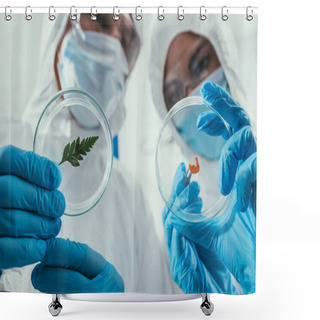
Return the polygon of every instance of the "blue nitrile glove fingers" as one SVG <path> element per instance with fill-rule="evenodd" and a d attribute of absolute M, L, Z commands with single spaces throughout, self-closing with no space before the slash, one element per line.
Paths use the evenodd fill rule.
<path fill-rule="evenodd" d="M 228 139 L 230 135 L 223 120 L 222 119 L 218 114 L 208 111 L 210 112 L 203 112 L 198 116 L 197 123 L 197 130 L 202 131 L 212 136 L 221 136 L 226 140 Z"/>
<path fill-rule="evenodd" d="M 42 262 L 45 266 L 55 266 L 68 269 L 72 269 L 81 273 L 90 279 L 94 278 L 95 276 L 103 271 L 108 263 L 103 256 L 91 249 L 88 245 L 72 241 L 65 239 L 56 238 L 47 240 L 47 253 L 45 257 Z"/>
<path fill-rule="evenodd" d="M 164 232 L 168 250 L 170 270 L 172 276 L 174 280 L 185 293 L 217 292 L 221 292 L 221 290 L 199 258 L 196 250 L 194 244 L 172 227 L 172 219 L 179 219 L 165 206 L 163 213 Z M 190 183 L 187 187 L 185 186 L 186 176 L 186 170 L 185 166 L 182 162 L 177 168 L 172 187 L 171 198 L 175 206 L 188 212 L 201 212 L 202 201 L 199 197 L 200 190 L 199 185 L 195 182 Z"/>
<path fill-rule="evenodd" d="M 174 255 L 178 253 L 172 249 L 174 244 L 172 238 L 172 230 L 176 230 L 176 232 L 186 239 L 190 244 L 195 246 L 196 254 L 198 258 L 197 263 L 202 265 L 208 271 L 215 282 L 222 292 L 234 293 L 243 291 L 249 293 L 254 291 L 254 267 L 253 254 L 255 241 L 252 227 L 251 218 L 248 214 L 244 215 L 236 213 L 234 210 L 236 203 L 236 193 L 231 193 L 230 204 L 222 216 L 215 219 L 204 222 L 194 223 L 187 222 L 172 214 L 168 214 L 165 226 L 165 233 L 166 239 L 171 238 L 167 243 L 169 254 L 169 260 L 172 260 Z M 171 269 L 171 272 L 181 272 L 177 265 L 175 270 Z M 241 288 L 234 283 L 232 276 L 240 284 Z M 185 263 L 182 259 L 180 264 Z M 185 259 L 191 259 L 186 256 Z M 217 220 L 221 220 L 217 224 Z M 193 284 L 189 283 L 190 287 Z"/>
<path fill-rule="evenodd" d="M 171 200 L 174 201 L 175 201 L 176 197 L 183 191 L 185 187 L 186 175 L 186 167 L 184 163 L 180 163 L 176 171 L 174 179 L 172 186 L 171 195 Z"/>
<path fill-rule="evenodd" d="M 222 194 L 225 195 L 229 194 L 233 187 L 238 166 L 240 161 L 245 161 L 251 154 L 256 152 L 256 140 L 250 127 L 249 126 L 245 126 L 234 134 L 226 143 L 223 147 L 219 165 L 219 187 Z"/>
<path fill-rule="evenodd" d="M 193 182 L 186 187 L 185 185 L 186 177 L 186 168 L 184 163 L 180 163 L 175 173 L 172 186 L 170 199 L 170 203 L 174 205 L 174 210 L 180 208 L 184 210 L 191 210 L 187 212 L 196 212 L 193 210 L 197 210 L 201 211 L 202 201 L 198 196 L 200 189 L 197 183 Z M 171 220 L 174 215 L 169 208 L 165 207 L 162 215 L 164 228 L 166 236 L 167 246 L 170 247 L 171 245 L 171 231 Z"/>
<path fill-rule="evenodd" d="M 247 158 L 241 166 L 239 170 L 238 180 L 237 185 L 237 200 L 238 206 L 241 212 L 245 212 L 249 205 L 251 198 L 255 202 L 255 198 L 256 189 L 255 191 L 256 183 L 257 161 L 257 154 L 255 151 L 251 156 Z M 255 213 L 255 203 L 251 203 L 253 208 Z"/>
<path fill-rule="evenodd" d="M 60 231 L 61 227 L 61 219 L 59 218 L 53 219 L 38 215 L 36 213 L 19 210 L 5 209 L 0 209 L 0 237 L 23 238 L 46 239 L 57 236 Z"/>
<path fill-rule="evenodd" d="M 222 117 L 231 127 L 234 133 L 244 126 L 250 125 L 250 120 L 247 114 L 233 98 L 224 90 L 219 86 L 211 82 L 205 82 L 202 87 L 201 92 L 202 96 Z"/>
<path fill-rule="evenodd" d="M 183 210 L 189 213 L 199 213 L 201 212 L 202 204 L 202 200 L 199 196 L 200 190 L 199 184 L 197 182 L 193 181 L 178 195 L 174 202 L 175 207 Z"/>
<path fill-rule="evenodd" d="M 0 176 L 0 191 L 1 195 L 0 202 L 0 207 L 25 210 L 35 212 L 42 215 L 54 218 L 62 217 L 65 209 L 65 200 L 63 194 L 57 190 L 49 190 L 41 188 L 22 179 L 13 175 Z"/>
<path fill-rule="evenodd" d="M 0 156 L 1 162 L 0 171 L 0 175 L 15 175 L 41 187 L 52 190 L 57 189 L 61 183 L 62 175 L 60 167 L 55 163 L 44 157 L 42 157 L 30 151 L 23 150 L 11 145 L 9 145 L 4 147 L 0 148 Z"/>
<path fill-rule="evenodd" d="M 171 224 L 172 218 L 179 219 L 169 209 L 165 207 L 163 215 L 166 219 L 164 221 L 164 232 L 168 250 L 170 271 L 173 279 L 185 293 L 219 292 L 222 291 L 214 279 L 200 260 L 196 249 L 194 243 L 189 241 L 185 236 L 179 233 Z"/>
<path fill-rule="evenodd" d="M 240 106 L 227 92 L 217 85 L 212 82 L 207 82 L 202 85 L 201 93 L 203 97 L 223 118 L 230 126 L 232 129 L 234 134 L 228 140 L 223 148 L 220 161 L 219 178 L 219 187 L 222 194 L 226 195 L 230 193 L 234 183 L 239 161 L 244 161 L 254 152 L 256 152 L 256 141 L 250 127 L 250 121 L 248 115 Z M 215 135 L 219 134 L 219 129 L 223 136 L 223 129 L 216 125 L 217 119 L 212 117 L 212 112 L 205 112 L 199 115 L 197 122 L 198 124 L 198 130 L 205 132 L 210 135 Z"/>
<path fill-rule="evenodd" d="M 169 251 L 170 270 L 174 281 L 178 284 L 182 291 L 187 294 L 190 293 L 217 292 L 222 292 L 214 279 L 200 260 L 196 250 L 194 244 L 192 243 L 173 228 L 170 235 L 171 239 L 171 245 Z"/>
<path fill-rule="evenodd" d="M 1 251 L 0 268 L 7 268 L 20 267 L 34 263 L 43 259 L 46 249 L 46 242 L 42 240 L 57 236 L 61 227 L 61 222 L 60 218 L 65 209 L 65 200 L 61 192 L 55 190 L 61 184 L 61 172 L 58 166 L 48 159 L 12 146 L 5 146 L 0 148 L 0 253 Z"/>
<path fill-rule="evenodd" d="M 47 241 L 47 252 L 45 257 L 40 264 L 35 267 L 32 274 L 32 280 L 33 286 L 41 292 L 50 293 L 63 293 L 118 292 L 124 292 L 124 287 L 123 280 L 114 267 L 99 254 L 85 244 L 83 244 L 64 239 L 54 238 Z"/>
<path fill-rule="evenodd" d="M 189 213 L 200 213 L 203 205 L 202 200 L 199 196 L 200 188 L 197 182 L 192 182 L 185 187 L 186 177 L 186 168 L 184 163 L 180 163 L 177 168 L 173 182 L 171 191 L 170 202 L 173 206 L 175 210 L 181 209 Z M 169 211 L 165 209 L 163 212 L 163 223 L 165 224 Z"/>
<path fill-rule="evenodd" d="M 239 106 L 238 102 L 235 101 L 229 93 L 220 86 L 217 84 L 211 81 L 207 81 L 202 84 L 201 90 L 201 94 L 204 99 L 208 102 L 213 104 L 214 103 L 220 99 L 225 99 L 228 104 L 235 105 Z"/>
<path fill-rule="evenodd" d="M 46 250 L 46 242 L 43 240 L 37 240 L 30 238 L 14 238 L 0 237 L 0 269 L 5 269 L 17 267 L 21 267 L 35 263 L 41 260 L 45 256 Z"/>

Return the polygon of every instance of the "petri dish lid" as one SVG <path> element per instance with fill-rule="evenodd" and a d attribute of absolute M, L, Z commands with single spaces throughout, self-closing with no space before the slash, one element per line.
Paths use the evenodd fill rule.
<path fill-rule="evenodd" d="M 190 96 L 181 100 L 173 106 L 165 117 L 158 139 L 155 162 L 158 187 L 161 195 L 167 207 L 178 217 L 188 222 L 200 222 L 209 220 L 221 214 L 228 203 L 229 197 L 221 194 L 218 183 L 219 175 L 219 165 L 221 152 L 226 142 L 231 135 L 231 129 L 222 116 L 200 97 L 196 96 Z M 188 171 L 188 164 L 195 164 L 195 157 L 197 157 L 200 167 L 200 172 L 191 175 L 190 183 L 195 180 L 200 188 L 200 192 L 199 196 L 202 200 L 202 207 L 197 209 L 177 204 L 171 197 L 172 187 L 176 171 L 180 163 L 184 163 Z M 211 112 L 216 118 L 215 124 L 219 125 L 219 132 L 223 132 L 223 134 L 214 136 L 209 135 L 201 131 L 197 130 L 197 119 L 202 112 Z M 185 187 L 189 184 L 186 178 Z"/>
<path fill-rule="evenodd" d="M 66 204 L 65 215 L 76 216 L 84 214 L 93 208 L 98 202 L 102 196 L 108 184 L 111 175 L 113 160 L 113 145 L 112 136 L 109 125 L 104 113 L 96 99 L 86 91 L 76 88 L 70 88 L 58 92 L 49 102 L 43 111 L 37 125 L 34 137 L 33 150 L 36 153 L 58 163 L 61 162 L 65 146 L 80 137 L 80 141 L 85 138 L 93 136 L 99 137 L 93 146 L 80 163 L 80 167 L 74 167 L 68 162 L 63 162 L 60 166 L 62 173 L 62 181 L 59 189 L 65 196 Z M 86 123 L 88 123 L 88 127 L 85 127 Z"/>

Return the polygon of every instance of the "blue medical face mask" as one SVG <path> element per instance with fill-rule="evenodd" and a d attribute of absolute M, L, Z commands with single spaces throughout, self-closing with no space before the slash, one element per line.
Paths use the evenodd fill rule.
<path fill-rule="evenodd" d="M 192 91 L 189 95 L 190 96 L 201 96 L 201 89 L 204 82 L 213 82 L 216 84 L 217 84 L 230 94 L 230 91 L 222 66 L 220 66 L 210 75 Z"/>
<path fill-rule="evenodd" d="M 185 111 L 179 111 L 182 113 L 176 115 L 173 119 L 177 129 L 181 136 L 188 145 L 195 153 L 203 156 L 210 160 L 216 160 L 220 158 L 221 151 L 226 141 L 222 136 L 210 136 L 203 132 L 199 132 L 197 129 L 197 120 L 199 115 L 203 112 L 208 110 L 207 108 L 199 106 L 194 106 L 189 108 Z M 212 73 L 204 82 L 210 81 L 214 82 L 219 85 L 225 90 L 230 93 L 230 91 L 222 67 L 220 67 Z M 202 83 L 194 89 L 189 96 L 201 96 L 200 91 L 203 83 Z"/>
<path fill-rule="evenodd" d="M 58 70 L 60 81 L 62 88 L 77 87 L 86 90 L 97 99 L 106 115 L 109 120 L 117 107 L 123 100 L 125 88 L 124 81 L 129 72 L 128 63 L 120 43 L 117 39 L 108 35 L 103 33 L 82 31 L 79 22 L 74 22 L 69 35 L 67 35 L 67 42 L 61 60 L 58 64 Z M 98 126 L 99 122 L 90 112 L 83 108 L 71 108 L 71 111 L 81 126 L 88 128 L 94 128 Z"/>

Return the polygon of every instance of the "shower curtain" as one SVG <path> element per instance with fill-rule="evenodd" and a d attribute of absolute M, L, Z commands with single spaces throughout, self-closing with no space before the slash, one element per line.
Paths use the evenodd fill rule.
<path fill-rule="evenodd" d="M 257 15 L 249 22 L 244 15 L 230 15 L 226 21 L 218 14 L 211 14 L 202 20 L 198 14 L 187 14 L 180 21 L 176 15 L 168 15 L 162 20 L 155 15 L 146 15 L 140 20 L 133 14 L 57 14 L 51 21 L 45 13 L 38 13 L 28 22 L 23 15 L 14 15 L 10 21 L 0 19 L 0 37 L 3 44 L 0 54 L 1 73 L 0 85 L 0 291 L 15 292 L 40 292 L 53 294 L 119 292 L 157 294 L 219 293 L 240 295 L 255 293 L 256 207 L 256 113 Z"/>

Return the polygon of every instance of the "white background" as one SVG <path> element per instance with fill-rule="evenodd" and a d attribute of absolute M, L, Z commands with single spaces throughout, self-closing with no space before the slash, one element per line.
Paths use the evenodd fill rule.
<path fill-rule="evenodd" d="M 94 2 L 84 1 L 20 1 L 15 0 L 0 5 L 53 5 L 58 6 L 81 5 L 85 6 L 96 5 L 140 6 L 161 5 L 165 6 L 230 5 L 259 5 L 258 76 L 258 149 L 259 154 L 258 177 L 257 263 L 257 293 L 251 296 L 239 297 L 212 295 L 215 306 L 214 319 L 319 319 L 320 279 L 319 274 L 320 241 L 319 179 L 319 129 L 320 104 L 318 98 L 320 65 L 319 60 L 320 56 L 319 35 L 320 25 L 319 18 L 320 8 L 316 1 L 283 1 L 267 0 L 263 2 L 249 0 L 243 1 L 188 1 L 162 0 L 158 3 L 139 0 L 139 2 L 118 0 L 113 3 L 98 0 Z M 204 317 L 199 308 L 200 300 L 165 303 L 89 303 L 69 301 L 63 301 L 64 308 L 60 318 L 65 319 L 199 319 Z M 37 294 L 8 294 L 0 293 L 0 311 L 1 319 L 51 319 L 46 307 L 50 300 L 50 296 Z"/>

